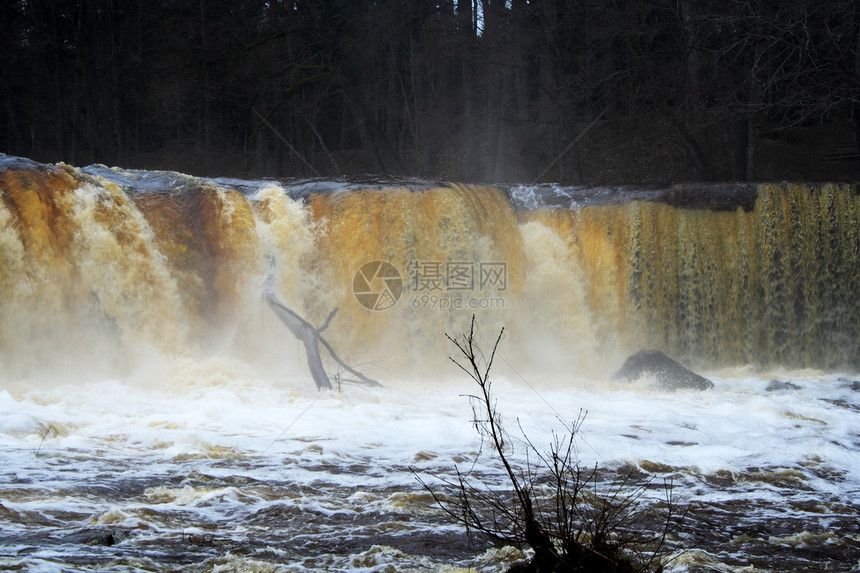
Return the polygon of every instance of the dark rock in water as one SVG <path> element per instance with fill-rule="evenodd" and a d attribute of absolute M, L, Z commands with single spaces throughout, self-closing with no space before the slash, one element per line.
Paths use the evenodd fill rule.
<path fill-rule="evenodd" d="M 849 388 L 850 388 L 854 391 L 860 391 L 860 380 L 853 380 L 849 378 L 843 377 L 838 378 L 838 382 L 845 384 Z"/>
<path fill-rule="evenodd" d="M 657 387 L 664 390 L 692 389 L 703 390 L 713 388 L 713 382 L 693 372 L 660 351 L 654 350 L 642 350 L 630 356 L 623 365 L 611 378 L 628 381 L 634 381 L 644 377 L 651 377 L 656 379 Z"/>
<path fill-rule="evenodd" d="M 789 381 L 772 380 L 768 385 L 765 390 L 769 392 L 773 391 L 784 390 L 799 390 L 800 386 Z"/>
<path fill-rule="evenodd" d="M 66 542 L 95 546 L 112 546 L 128 539 L 130 535 L 128 531 L 111 530 L 111 531 L 87 529 L 70 535 L 66 537 Z"/>

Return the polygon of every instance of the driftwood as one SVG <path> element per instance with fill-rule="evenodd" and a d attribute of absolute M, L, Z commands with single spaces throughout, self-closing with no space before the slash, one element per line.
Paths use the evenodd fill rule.
<path fill-rule="evenodd" d="M 280 302 L 270 288 L 267 288 L 264 294 L 264 299 L 284 324 L 298 340 L 302 342 L 306 351 L 309 368 L 313 379 L 318 390 L 327 389 L 332 389 L 332 383 L 323 365 L 320 349 L 320 344 L 338 365 L 357 378 L 356 382 L 372 386 L 380 386 L 379 382 L 371 379 L 346 364 L 335 352 L 331 345 L 320 335 L 328 326 L 338 309 L 333 309 L 320 327 L 316 328 L 301 316 Z"/>

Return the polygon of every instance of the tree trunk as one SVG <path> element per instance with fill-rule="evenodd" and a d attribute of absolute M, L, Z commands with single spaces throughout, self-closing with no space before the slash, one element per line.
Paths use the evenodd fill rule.
<path fill-rule="evenodd" d="M 738 180 L 747 180 L 749 133 L 749 120 L 744 117 L 740 117 L 735 122 L 735 135 L 734 156 L 733 179 Z"/>
<path fill-rule="evenodd" d="M 211 165 L 210 156 L 213 136 L 210 88 L 210 77 L 208 66 L 209 51 L 207 31 L 206 1 L 200 0 L 199 7 L 200 42 L 200 76 L 202 88 L 202 106 L 198 133 L 202 144 L 204 170 L 208 171 Z"/>
<path fill-rule="evenodd" d="M 60 157 L 75 160 L 74 155 L 70 156 L 67 139 L 65 132 L 66 118 L 63 89 L 63 65 L 61 61 L 61 41 L 57 27 L 57 5 L 52 5 L 50 36 L 50 43 L 52 63 L 52 72 L 54 87 L 54 96 L 56 120 L 56 134 L 57 150 Z"/>
<path fill-rule="evenodd" d="M 296 338 L 302 342 L 305 348 L 309 368 L 313 379 L 318 390 L 331 389 L 332 385 L 323 366 L 319 348 L 319 332 L 327 326 L 328 320 L 319 330 L 315 328 L 308 322 L 279 302 L 272 292 L 265 293 L 265 300 L 280 319 Z M 334 313 L 329 316 L 330 320 Z"/>
<path fill-rule="evenodd" d="M 855 87 L 854 91 L 855 97 L 852 103 L 852 110 L 854 133 L 853 132 L 856 148 L 860 151 L 860 97 L 856 97 L 860 92 L 860 17 L 856 21 L 857 34 L 855 50 L 854 73 L 854 83 Z"/>
<path fill-rule="evenodd" d="M 755 178 L 755 129 L 754 118 L 749 118 L 747 121 L 747 139 L 746 162 L 746 181 L 753 181 Z"/>
<path fill-rule="evenodd" d="M 367 385 L 378 386 L 378 382 L 367 377 L 350 367 L 336 354 L 331 346 L 320 334 L 327 328 L 338 309 L 334 309 L 319 328 L 315 328 L 312 324 L 281 303 L 268 287 L 263 297 L 275 313 L 296 338 L 302 342 L 305 348 L 309 368 L 313 379 L 318 390 L 327 389 L 332 389 L 332 384 L 323 365 L 319 346 L 322 345 L 342 368 L 357 377 L 359 382 Z"/>
<path fill-rule="evenodd" d="M 254 136 L 255 142 L 255 170 L 257 177 L 264 178 L 268 176 L 267 165 L 267 152 L 266 139 L 263 130 L 262 124 L 256 131 Z"/>

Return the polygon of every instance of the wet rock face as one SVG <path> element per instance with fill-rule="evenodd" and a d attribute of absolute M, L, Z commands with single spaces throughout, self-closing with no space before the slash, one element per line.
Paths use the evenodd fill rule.
<path fill-rule="evenodd" d="M 611 378 L 615 380 L 634 381 L 644 377 L 656 379 L 656 385 L 659 389 L 672 391 L 683 389 L 689 389 L 704 390 L 713 388 L 713 382 L 693 372 L 658 350 L 642 350 L 630 356 L 621 368 Z"/>
<path fill-rule="evenodd" d="M 765 391 L 772 392 L 776 391 L 789 390 L 791 391 L 800 389 L 800 386 L 790 381 L 772 380 L 765 389 Z"/>

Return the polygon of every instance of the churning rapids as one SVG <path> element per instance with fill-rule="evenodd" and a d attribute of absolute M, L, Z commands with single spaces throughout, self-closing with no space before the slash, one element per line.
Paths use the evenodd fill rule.
<path fill-rule="evenodd" d="M 587 410 L 577 449 L 583 466 L 599 465 L 601 480 L 632 470 L 651 481 L 642 503 L 662 503 L 664 480 L 672 480 L 676 500 L 691 505 L 666 571 L 860 571 L 860 198 L 856 184 L 790 184 L 604 189 L 546 186 L 505 188 L 408 181 L 266 181 L 210 180 L 169 173 L 44 164 L 0 155 L 0 569 L 32 571 L 502 571 L 519 557 L 513 550 L 470 540 L 436 506 L 415 475 L 429 483 L 469 470 L 504 488 L 503 475 L 472 427 L 468 381 L 446 357 L 453 353 L 443 334 L 462 334 L 476 314 L 480 340 L 489 345 L 503 325 L 505 332 L 493 370 L 499 410 L 515 436 L 521 428 L 536 445 L 550 444 L 553 430 Z M 384 384 L 375 388 L 343 381 L 338 391 L 316 392 L 301 347 L 261 299 L 267 277 L 282 301 L 317 325 L 338 308 L 324 334 L 341 356 Z M 610 379 L 628 355 L 643 348 L 659 349 L 713 380 L 713 390 L 667 392 L 644 380 L 630 383 Z"/>

